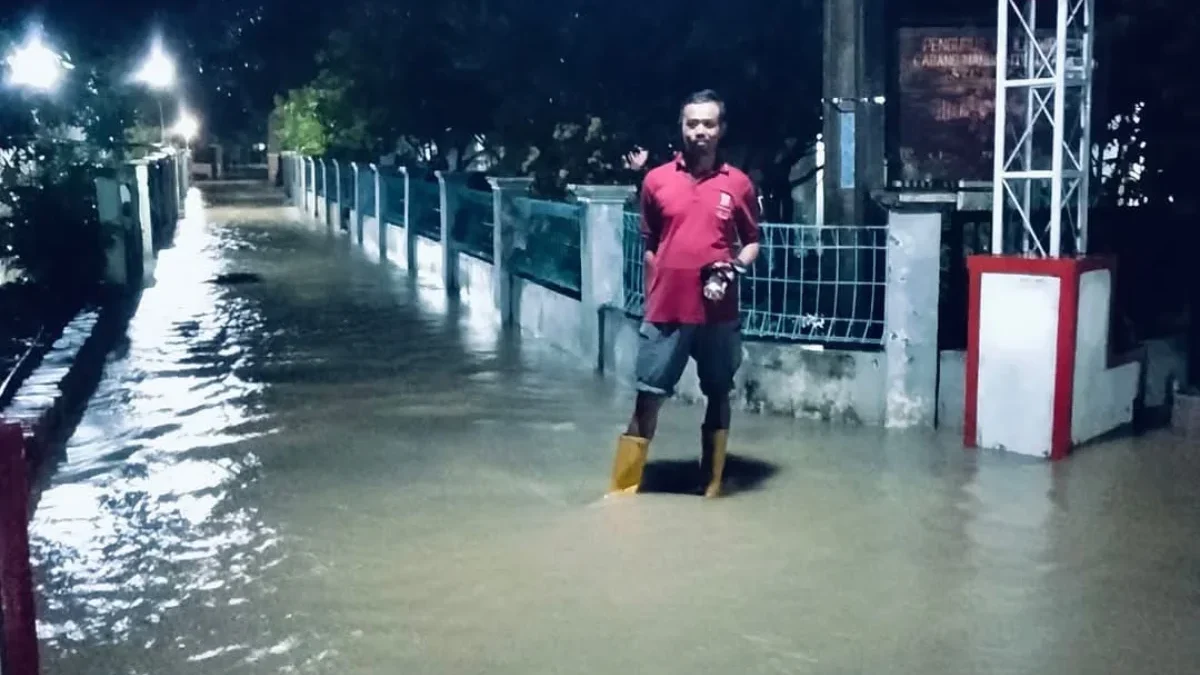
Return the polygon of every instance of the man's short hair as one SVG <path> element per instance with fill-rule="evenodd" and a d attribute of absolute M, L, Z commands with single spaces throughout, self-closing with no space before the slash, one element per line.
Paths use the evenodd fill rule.
<path fill-rule="evenodd" d="M 683 111 L 688 105 L 708 103 L 713 103 L 717 105 L 719 109 L 719 119 L 721 123 L 725 123 L 725 102 L 716 91 L 709 89 L 705 89 L 693 93 L 685 98 L 680 108 L 680 114 L 682 118 Z"/>

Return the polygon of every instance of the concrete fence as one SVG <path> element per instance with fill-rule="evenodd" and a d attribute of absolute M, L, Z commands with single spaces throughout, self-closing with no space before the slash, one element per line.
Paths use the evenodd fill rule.
<path fill-rule="evenodd" d="M 177 222 L 183 217 L 190 175 L 188 154 L 184 151 L 164 150 L 126 164 L 95 179 L 99 217 L 108 234 L 107 265 L 104 282 L 114 287 L 133 288 L 153 285 L 156 254 L 173 239 Z"/>
<path fill-rule="evenodd" d="M 370 257 L 408 270 L 410 274 L 439 277 L 446 292 L 497 323 L 549 341 L 610 376 L 631 379 L 639 336 L 641 274 L 637 219 L 628 209 L 634 186 L 574 185 L 569 203 L 548 203 L 531 198 L 528 178 L 487 177 L 488 190 L 467 186 L 467 175 L 439 173 L 431 180 L 398 170 L 283 152 L 280 163 L 281 181 L 292 204 L 311 225 L 352 238 Z M 937 331 L 942 213 L 937 207 L 906 205 L 892 207 L 887 226 L 853 227 L 764 224 L 764 251 L 741 290 L 746 341 L 734 400 L 744 409 L 858 424 L 903 427 L 934 426 L 938 410 L 939 360 Z M 687 401 L 701 398 L 691 366 L 677 394 Z"/>

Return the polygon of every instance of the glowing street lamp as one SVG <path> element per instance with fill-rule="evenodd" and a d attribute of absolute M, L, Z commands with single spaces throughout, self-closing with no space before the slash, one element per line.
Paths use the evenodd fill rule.
<path fill-rule="evenodd" d="M 175 85 L 176 70 L 174 61 L 163 51 L 161 44 L 156 40 L 152 45 L 150 52 L 134 76 L 135 80 L 148 86 L 152 89 L 162 91 L 171 89 Z"/>
<path fill-rule="evenodd" d="M 198 135 L 200 124 L 197 118 L 185 109 L 181 109 L 179 118 L 172 127 L 172 134 L 181 138 L 188 144 Z"/>
<path fill-rule="evenodd" d="M 8 70 L 6 81 L 10 86 L 23 87 L 46 93 L 53 92 L 61 82 L 66 71 L 73 66 L 43 42 L 40 35 L 35 32 L 30 35 L 24 44 L 14 49 L 5 59 Z"/>
<path fill-rule="evenodd" d="M 166 54 L 162 48 L 161 42 L 156 39 L 152 44 L 150 51 L 146 58 L 134 76 L 135 81 L 146 85 L 151 89 L 160 93 L 157 99 L 160 115 L 160 141 L 165 143 L 166 137 L 165 117 L 163 111 L 161 92 L 169 90 L 174 87 L 176 80 L 176 69 L 174 61 Z"/>

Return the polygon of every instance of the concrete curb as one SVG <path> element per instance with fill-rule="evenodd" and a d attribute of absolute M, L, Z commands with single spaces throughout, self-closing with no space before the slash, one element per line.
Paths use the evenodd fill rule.
<path fill-rule="evenodd" d="M 59 337 L 42 356 L 40 364 L 26 377 L 1 415 L 0 420 L 21 426 L 25 441 L 26 461 L 30 470 L 30 486 L 36 486 L 39 482 L 36 477 L 44 475 L 54 466 L 59 444 L 70 437 L 98 384 L 109 354 L 128 321 L 128 301 L 110 303 L 101 309 L 85 309 L 64 327 Z"/>

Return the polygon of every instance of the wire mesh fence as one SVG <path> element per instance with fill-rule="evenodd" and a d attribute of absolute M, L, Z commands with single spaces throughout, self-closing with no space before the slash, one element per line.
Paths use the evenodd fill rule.
<path fill-rule="evenodd" d="M 623 241 L 624 259 L 623 272 L 624 308 L 627 314 L 634 316 L 644 315 L 645 289 L 644 249 L 641 237 L 641 217 L 638 212 L 626 211 L 623 214 Z"/>
<path fill-rule="evenodd" d="M 513 266 L 516 274 L 547 286 L 572 297 L 581 297 L 581 277 L 580 222 L 582 215 L 582 206 L 578 204 L 523 198 L 514 201 L 520 218 L 525 224 L 513 256 Z"/>
<path fill-rule="evenodd" d="M 491 192 L 463 187 L 447 188 L 456 190 L 452 201 L 455 205 L 451 230 L 454 241 L 460 250 L 469 255 L 491 262 L 494 257 L 494 244 L 493 240 L 494 224 L 493 196 Z"/>
<path fill-rule="evenodd" d="M 760 254 L 751 269 L 741 278 L 738 290 L 744 336 L 761 339 L 874 348 L 883 345 L 887 226 L 825 226 L 802 224 L 763 223 L 760 227 Z M 635 212 L 624 213 L 624 311 L 633 316 L 644 315 L 645 288 L 644 250 L 640 235 L 640 216 Z"/>
<path fill-rule="evenodd" d="M 758 338 L 865 346 L 883 344 L 887 235 L 887 226 L 821 226 L 817 225 L 764 223 L 760 228 L 761 251 L 754 265 L 742 279 L 739 288 L 744 335 Z"/>

